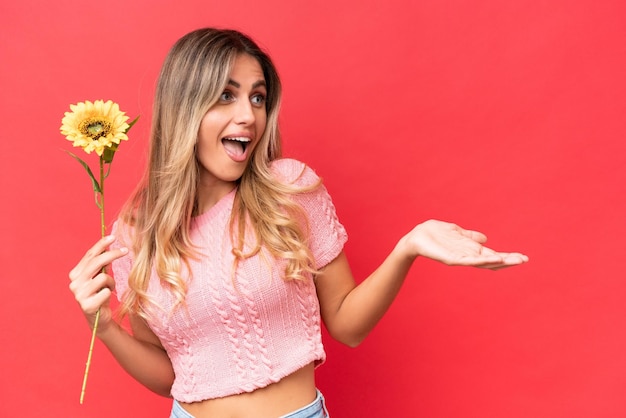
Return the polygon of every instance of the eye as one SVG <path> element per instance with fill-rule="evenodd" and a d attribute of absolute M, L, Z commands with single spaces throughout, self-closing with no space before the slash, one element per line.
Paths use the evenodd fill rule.
<path fill-rule="evenodd" d="M 225 91 L 220 95 L 219 100 L 222 102 L 229 102 L 233 100 L 234 98 L 233 94 L 229 91 Z"/>
<path fill-rule="evenodd" d="M 251 101 L 253 105 L 255 105 L 260 106 L 264 104 L 266 100 L 266 97 L 262 94 L 259 94 L 252 96 Z"/>

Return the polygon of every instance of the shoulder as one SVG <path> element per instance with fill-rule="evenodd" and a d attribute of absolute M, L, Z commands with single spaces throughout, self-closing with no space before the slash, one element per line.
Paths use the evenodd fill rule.
<path fill-rule="evenodd" d="M 132 248 L 132 237 L 134 232 L 134 228 L 127 223 L 125 223 L 122 219 L 118 218 L 113 225 L 111 234 L 115 236 L 116 239 L 112 247 L 123 247 Z"/>
<path fill-rule="evenodd" d="M 133 261 L 135 257 L 133 250 L 132 240 L 132 236 L 134 228 L 121 220 L 119 218 L 114 224 L 112 228 L 112 234 L 115 238 L 115 241 L 111 244 L 110 248 L 113 249 L 125 247 L 129 250 L 127 254 L 114 260 L 111 265 L 115 282 L 115 292 L 119 301 L 121 301 L 128 288 L 128 278 L 132 269 Z"/>
<path fill-rule="evenodd" d="M 270 167 L 272 174 L 282 183 L 304 187 L 313 186 L 317 185 L 321 180 L 320 178 L 311 167 L 300 161 L 288 158 L 285 158 L 272 161 Z"/>

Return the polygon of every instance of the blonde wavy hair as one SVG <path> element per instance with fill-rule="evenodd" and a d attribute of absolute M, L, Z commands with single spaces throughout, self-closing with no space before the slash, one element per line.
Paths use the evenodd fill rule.
<path fill-rule="evenodd" d="M 297 221 L 305 219 L 302 210 L 289 196 L 318 186 L 303 188 L 277 182 L 270 170 L 270 163 L 282 155 L 278 119 L 281 97 L 281 84 L 276 70 L 270 58 L 248 37 L 238 31 L 207 28 L 191 32 L 176 42 L 165 59 L 156 88 L 148 164 L 142 180 L 122 211 L 121 218 L 129 228 L 134 256 L 133 265 L 128 279 L 129 289 L 123 296 L 120 314 L 134 313 L 145 318 L 148 308 L 152 302 L 146 292 L 153 267 L 162 284 L 168 288 L 176 298 L 176 305 L 184 305 L 187 286 L 181 275 L 182 267 L 189 269 L 189 260 L 200 257 L 191 241 L 189 234 L 192 218 L 195 214 L 199 172 L 195 149 L 200 123 L 206 112 L 215 104 L 227 85 L 234 62 L 238 55 L 247 54 L 258 60 L 263 71 L 267 87 L 266 111 L 267 115 L 266 128 L 238 184 L 231 219 L 231 233 L 235 263 L 259 253 L 265 247 L 272 256 L 286 260 L 285 279 L 302 279 L 309 273 L 315 273 L 313 256 L 307 245 L 308 224 Z M 257 241 L 252 250 L 244 254 L 244 238 L 256 235 Z M 254 234 L 246 234 L 246 225 L 251 225 Z"/>

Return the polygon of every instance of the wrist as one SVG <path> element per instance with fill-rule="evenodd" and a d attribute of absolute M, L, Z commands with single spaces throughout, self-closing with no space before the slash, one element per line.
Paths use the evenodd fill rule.
<path fill-rule="evenodd" d="M 105 323 L 99 323 L 96 331 L 96 335 L 101 341 L 105 342 L 110 339 L 115 337 L 113 336 L 118 333 L 121 328 L 117 322 L 111 320 Z"/>
<path fill-rule="evenodd" d="M 416 250 L 407 236 L 403 236 L 398 242 L 395 247 L 393 251 L 396 255 L 404 261 L 410 263 L 412 263 L 420 256 L 419 251 Z"/>

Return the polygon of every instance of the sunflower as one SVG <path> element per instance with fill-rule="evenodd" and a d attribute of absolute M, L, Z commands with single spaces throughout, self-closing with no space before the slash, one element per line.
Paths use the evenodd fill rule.
<path fill-rule="evenodd" d="M 93 103 L 89 101 L 81 102 L 75 105 L 70 105 L 71 112 L 66 112 L 62 121 L 61 132 L 68 140 L 73 142 L 73 146 L 82 148 L 88 154 L 94 151 L 101 157 L 106 148 L 116 149 L 121 140 L 128 140 L 126 133 L 130 126 L 125 122 L 129 119 L 119 108 L 118 104 L 110 101 L 97 100 Z"/>

